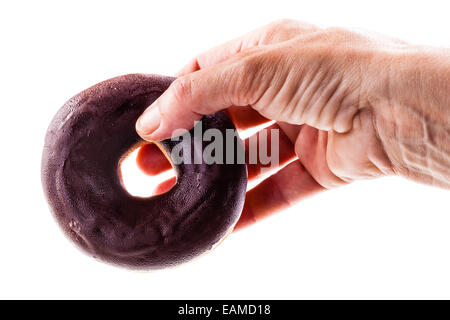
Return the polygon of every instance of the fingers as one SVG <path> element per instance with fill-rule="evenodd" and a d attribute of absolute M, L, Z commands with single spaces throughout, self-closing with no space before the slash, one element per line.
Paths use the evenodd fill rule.
<path fill-rule="evenodd" d="M 300 161 L 317 182 L 328 189 L 343 185 L 349 182 L 343 180 L 334 174 L 330 169 L 328 165 L 329 157 L 328 159 L 329 153 L 328 149 L 330 145 L 328 142 L 331 133 L 325 131 L 321 131 L 307 125 L 303 125 L 301 130 L 295 143 L 295 147 L 296 153 L 299 157 Z"/>
<path fill-rule="evenodd" d="M 294 146 L 289 138 L 280 128 L 277 124 L 273 124 L 243 141 L 246 153 L 246 160 L 249 180 L 254 180 L 262 176 L 267 173 L 285 165 L 295 159 L 296 155 L 294 151 Z M 136 160 L 139 168 L 145 173 L 151 175 L 157 175 L 171 169 L 172 167 L 168 159 L 155 144 L 147 144 L 140 149 Z M 263 143 L 267 148 L 265 151 L 261 149 Z M 269 159 L 268 163 L 265 162 Z"/>
<path fill-rule="evenodd" d="M 177 76 L 183 76 L 190 73 L 213 66 L 226 60 L 235 55 L 248 49 L 256 47 L 260 45 L 268 26 L 264 26 L 250 32 L 245 35 L 229 41 L 221 45 L 215 47 L 204 52 L 193 59 L 178 72 Z"/>
<path fill-rule="evenodd" d="M 235 227 L 235 231 L 246 227 L 264 218 L 289 207 L 306 197 L 310 196 L 326 189 L 317 183 L 305 169 L 298 159 L 262 182 L 254 188 L 247 192 L 243 211 L 240 218 Z M 161 194 L 168 191 L 176 182 L 176 178 L 174 177 L 160 184 L 155 190 L 154 194 Z"/>
<path fill-rule="evenodd" d="M 258 178 L 269 172 L 281 167 L 295 159 L 297 157 L 294 151 L 294 146 L 289 138 L 280 128 L 277 124 L 274 124 L 256 133 L 252 136 L 244 140 L 244 144 L 248 174 L 248 179 L 253 180 Z M 172 166 L 167 158 L 155 144 L 149 143 L 140 148 L 136 159 L 138 167 L 145 173 L 154 176 L 171 169 Z M 264 144 L 265 151 L 260 148 Z M 269 159 L 268 163 L 265 162 Z"/>
<path fill-rule="evenodd" d="M 162 194 L 168 191 L 175 185 L 176 181 L 176 177 L 173 177 L 169 179 L 158 185 L 155 189 L 153 193 L 153 195 L 157 195 Z"/>
<path fill-rule="evenodd" d="M 156 144 L 150 143 L 144 145 L 139 149 L 136 161 L 139 168 L 146 174 L 154 176 L 164 172 L 170 170 L 172 166 L 169 161 Z M 226 110 L 229 116 L 238 130 L 247 130 L 270 122 L 270 120 L 262 116 L 256 111 L 250 108 L 233 106 Z M 252 171 L 257 171 L 254 165 Z M 282 148 L 288 145 L 284 143 Z M 280 158 L 283 159 L 283 154 Z"/>
<path fill-rule="evenodd" d="M 150 143 L 141 147 L 138 152 L 136 160 L 138 167 L 145 173 L 149 175 L 157 175 L 163 172 L 170 170 L 172 167 L 170 163 L 158 146 L 152 143 Z"/>
<path fill-rule="evenodd" d="M 234 230 L 238 230 L 250 225 L 270 215 L 287 208 L 297 202 L 306 197 L 314 194 L 325 189 L 315 181 L 303 166 L 299 160 L 296 160 L 262 182 L 254 188 L 247 192 L 243 212 Z"/>
<path fill-rule="evenodd" d="M 183 67 L 178 73 L 177 76 L 182 76 L 220 63 L 239 53 L 254 47 L 286 41 L 304 32 L 316 30 L 318 28 L 310 24 L 300 22 L 295 20 L 283 19 L 285 20 L 275 21 L 265 26 L 256 29 L 250 32 L 245 35 L 232 40 L 208 50 L 200 54 Z"/>
<path fill-rule="evenodd" d="M 266 179 L 254 188 L 247 192 L 243 212 L 234 230 L 239 230 L 281 210 L 285 209 L 306 197 L 310 196 L 318 192 L 326 189 L 315 181 L 303 166 L 299 160 L 296 160 Z M 174 177 L 159 185 L 155 190 L 155 194 L 160 194 L 168 191 L 176 183 L 176 178 Z"/>
<path fill-rule="evenodd" d="M 243 50 L 252 46 L 252 42 L 249 36 L 244 36 L 232 40 L 225 43 L 209 50 L 199 55 L 193 59 L 180 70 L 177 74 L 178 77 L 194 72 L 198 70 L 206 68 L 224 61 Z"/>
<path fill-rule="evenodd" d="M 247 106 L 232 106 L 226 110 L 228 115 L 238 130 L 245 130 L 265 124 L 270 122 L 271 120 L 266 118 L 260 114 L 255 110 Z"/>
<path fill-rule="evenodd" d="M 157 141 L 180 135 L 194 126 L 194 122 L 200 120 L 203 115 L 211 114 L 234 105 L 240 106 L 255 105 L 266 92 L 264 101 L 258 104 L 258 108 L 264 109 L 264 115 L 268 116 L 274 120 L 287 120 L 277 116 L 282 115 L 286 116 L 293 111 L 283 112 L 275 107 L 268 108 L 271 104 L 271 100 L 279 96 L 278 91 L 283 91 L 283 96 L 278 99 L 291 101 L 293 97 L 284 97 L 292 92 L 292 87 L 297 85 L 296 79 L 292 79 L 292 66 L 294 59 L 285 59 L 286 55 L 281 53 L 280 44 L 284 42 L 288 50 L 294 47 L 288 42 L 303 32 L 314 31 L 315 27 L 294 21 L 283 20 L 276 22 L 212 49 L 198 56 L 179 72 L 179 77 L 171 85 L 143 114 L 136 123 L 137 132 L 147 141 Z M 283 87 L 284 82 L 287 78 L 291 79 L 294 85 Z"/>
<path fill-rule="evenodd" d="M 158 141 L 182 134 L 184 130 L 189 130 L 194 126 L 194 122 L 200 120 L 203 115 L 214 113 L 234 105 L 241 106 L 249 105 L 256 101 L 265 89 L 264 88 L 270 81 L 268 73 L 257 59 L 247 59 L 243 58 L 232 62 L 223 63 L 209 68 L 198 71 L 177 79 L 170 86 L 141 116 L 136 123 L 137 132 L 143 139 L 151 141 Z M 258 76 L 264 73 L 264 77 Z"/>
<path fill-rule="evenodd" d="M 244 140 L 244 144 L 246 153 L 246 160 L 249 180 L 255 180 L 271 171 L 272 171 L 285 165 L 296 158 L 294 147 L 288 136 L 283 132 L 277 124 L 273 124 L 250 137 Z M 267 148 L 266 153 L 262 149 L 265 144 Z M 268 159 L 262 159 L 268 157 L 269 163 L 264 164 Z"/>

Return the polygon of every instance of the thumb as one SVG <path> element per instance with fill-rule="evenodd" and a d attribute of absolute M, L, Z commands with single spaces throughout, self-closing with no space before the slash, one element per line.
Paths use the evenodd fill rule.
<path fill-rule="evenodd" d="M 143 139 L 151 141 L 157 141 L 180 135 L 182 130 L 189 130 L 194 126 L 194 122 L 200 120 L 203 115 L 211 114 L 234 105 L 241 106 L 252 104 L 255 95 L 251 89 L 255 73 L 241 61 L 230 64 L 221 64 L 194 72 L 176 79 L 164 93 L 150 106 L 145 110 L 136 123 L 136 130 Z"/>

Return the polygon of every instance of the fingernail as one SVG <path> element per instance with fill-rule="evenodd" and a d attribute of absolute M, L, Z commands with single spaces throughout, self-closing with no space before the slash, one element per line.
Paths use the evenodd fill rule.
<path fill-rule="evenodd" d="M 157 106 L 153 105 L 144 112 L 140 117 L 137 122 L 137 130 L 141 133 L 145 135 L 148 135 L 152 133 L 159 127 L 160 123 L 160 115 L 159 110 Z"/>

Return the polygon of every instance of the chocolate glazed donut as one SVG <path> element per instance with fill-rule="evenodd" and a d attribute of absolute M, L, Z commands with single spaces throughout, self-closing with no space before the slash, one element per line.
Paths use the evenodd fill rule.
<path fill-rule="evenodd" d="M 157 143 L 168 157 L 177 143 L 187 143 L 192 152 L 181 155 L 185 161 L 188 157 L 191 163 L 173 164 L 177 179 L 175 186 L 166 193 L 148 198 L 134 197 L 124 189 L 119 171 L 121 158 L 144 141 L 135 133 L 135 122 L 141 113 L 166 90 L 174 78 L 154 75 L 133 74 L 114 78 L 98 84 L 82 92 L 71 99 L 59 110 L 50 125 L 46 137 L 42 163 L 42 178 L 44 190 L 52 211 L 62 229 L 77 245 L 93 256 L 108 262 L 132 268 L 147 269 L 167 267 L 187 261 L 209 250 L 231 231 L 238 219 L 242 210 L 247 182 L 247 166 L 241 163 L 227 164 L 194 164 L 194 156 L 203 150 L 205 143 L 194 139 L 178 141 L 167 140 Z M 225 136 L 226 129 L 234 129 L 233 124 L 224 112 L 202 118 L 202 129 L 216 128 Z M 243 150 L 242 141 L 237 137 L 234 152 Z"/>

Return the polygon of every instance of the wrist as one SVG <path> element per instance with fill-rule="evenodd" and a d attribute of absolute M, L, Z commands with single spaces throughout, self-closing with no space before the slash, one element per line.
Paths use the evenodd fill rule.
<path fill-rule="evenodd" d="M 450 187 L 450 143 L 449 139 L 450 125 L 450 56 L 448 50 L 422 47 L 403 46 L 400 48 L 382 53 L 377 57 L 378 79 L 369 99 L 370 104 L 373 109 L 376 130 L 387 155 L 391 161 L 393 171 L 399 174 L 419 181 L 446 187 Z"/>

